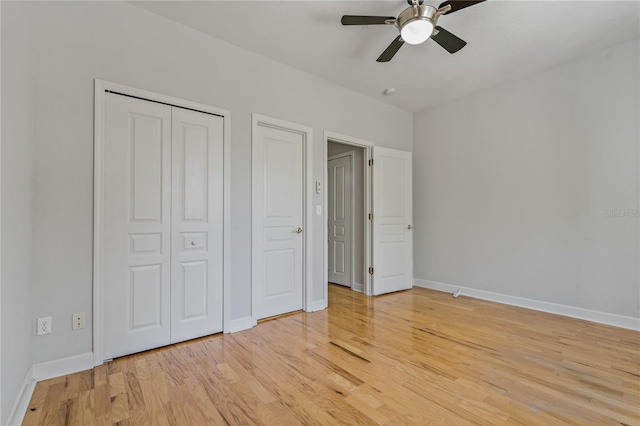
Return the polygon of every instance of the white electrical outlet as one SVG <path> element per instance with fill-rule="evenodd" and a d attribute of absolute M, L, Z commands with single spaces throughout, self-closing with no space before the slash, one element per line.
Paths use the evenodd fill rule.
<path fill-rule="evenodd" d="M 45 317 L 37 318 L 37 335 L 41 335 L 48 334 L 52 333 L 52 318 L 50 315 L 49 317 Z"/>
<path fill-rule="evenodd" d="M 82 329 L 86 327 L 85 322 L 85 312 L 81 312 L 77 313 L 74 313 L 73 316 L 72 325 L 72 329 L 75 330 Z"/>

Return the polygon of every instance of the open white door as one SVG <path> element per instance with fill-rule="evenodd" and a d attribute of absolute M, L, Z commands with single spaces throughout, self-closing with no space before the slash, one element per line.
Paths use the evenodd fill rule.
<path fill-rule="evenodd" d="M 412 221 L 412 153 L 380 147 L 374 147 L 373 152 L 372 182 L 373 190 L 372 206 L 373 214 L 373 266 L 372 294 L 376 295 L 408 289 L 413 286 Z"/>

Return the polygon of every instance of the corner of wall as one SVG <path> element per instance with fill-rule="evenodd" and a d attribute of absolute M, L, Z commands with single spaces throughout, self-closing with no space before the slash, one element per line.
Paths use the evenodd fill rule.
<path fill-rule="evenodd" d="M 37 382 L 55 377 L 66 375 L 93 368 L 93 353 L 89 352 L 82 354 L 47 362 L 32 365 L 26 373 L 21 387 L 16 398 L 6 422 L 1 424 L 10 426 L 22 424 Z"/>
<path fill-rule="evenodd" d="M 1 2 L 0 15 L 2 54 L 0 84 L 2 89 L 0 99 L 2 114 L 0 131 L 2 155 L 0 161 L 2 180 L 0 184 L 0 248 L 2 256 L 0 262 L 1 297 L 0 304 L 1 347 L 0 372 L 1 377 L 0 424 L 16 423 L 17 404 L 30 395 L 29 391 L 31 384 L 33 304 L 32 292 L 33 284 L 32 272 L 33 268 L 33 176 L 35 97 L 34 75 L 35 57 L 33 50 L 34 32 L 30 17 L 31 5 Z"/>
<path fill-rule="evenodd" d="M 21 425 L 22 423 L 32 395 L 35 388 L 36 382 L 33 377 L 33 367 L 30 367 L 26 374 L 21 387 L 18 393 L 11 409 L 5 423 L 1 423 L 8 426 Z"/>

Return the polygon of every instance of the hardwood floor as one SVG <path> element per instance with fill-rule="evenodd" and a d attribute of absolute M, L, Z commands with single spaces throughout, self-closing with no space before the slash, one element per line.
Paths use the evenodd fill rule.
<path fill-rule="evenodd" d="M 510 424 L 541 425 L 568 424 L 640 424 L 640 332 L 626 330 L 504 305 L 417 288 L 372 299 L 338 286 L 330 286 L 329 310 L 309 314 L 300 313 L 261 323 L 253 329 L 232 334 L 211 336 L 115 360 L 94 369 L 38 383 L 23 424 L 111 425 L 304 424 L 424 424 L 483 425 Z"/>

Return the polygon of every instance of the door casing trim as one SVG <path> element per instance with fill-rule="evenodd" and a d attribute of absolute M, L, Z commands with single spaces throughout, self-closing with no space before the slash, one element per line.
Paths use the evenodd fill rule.
<path fill-rule="evenodd" d="M 102 364 L 104 350 L 103 341 L 104 337 L 103 326 L 104 317 L 103 304 L 103 256 L 102 245 L 104 234 L 104 153 L 105 93 L 108 91 L 152 101 L 217 115 L 223 118 L 223 256 L 223 333 L 230 333 L 230 197 L 230 151 L 231 111 L 211 106 L 106 81 L 94 79 L 94 207 L 93 272 L 93 354 L 95 366 Z"/>

